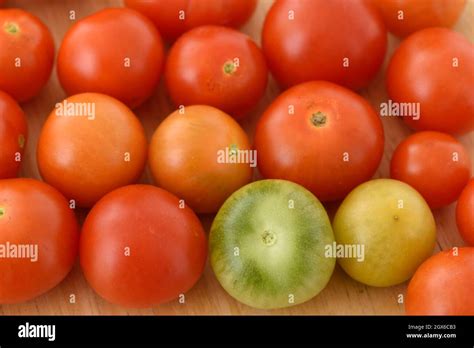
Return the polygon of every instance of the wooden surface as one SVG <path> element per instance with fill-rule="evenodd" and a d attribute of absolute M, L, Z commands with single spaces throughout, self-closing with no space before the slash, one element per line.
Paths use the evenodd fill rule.
<path fill-rule="evenodd" d="M 116 315 L 139 314 L 149 315 L 202 314 L 346 314 L 404 314 L 403 304 L 397 304 L 397 296 L 406 292 L 406 284 L 387 288 L 368 287 L 353 280 L 337 267 L 328 286 L 314 299 L 306 303 L 287 309 L 270 311 L 256 310 L 241 304 L 234 300 L 220 287 L 209 266 L 196 286 L 186 294 L 186 302 L 180 305 L 177 301 L 144 310 L 129 310 L 107 303 L 95 294 L 85 281 L 77 264 L 70 275 L 57 287 L 46 294 L 28 303 L 0 306 L 0 314 L 9 315 L 43 314 L 47 315 L 66 314 L 109 314 Z M 121 0 L 9 0 L 7 6 L 24 8 L 39 16 L 51 29 L 56 45 L 56 52 L 66 31 L 72 24 L 68 17 L 69 10 L 75 10 L 77 20 L 102 8 L 121 5 Z M 66 97 L 59 84 L 54 70 L 49 83 L 35 99 L 23 105 L 28 116 L 29 126 L 29 139 L 21 175 L 27 177 L 40 178 L 36 164 L 35 153 L 39 131 L 46 117 L 54 107 L 55 103 Z M 150 137 L 162 119 L 173 110 L 162 85 L 152 98 L 136 111 Z M 436 251 L 462 245 L 455 223 L 454 204 L 435 212 L 438 231 L 438 240 Z M 411 132 L 400 120 L 393 118 L 383 118 L 386 137 L 385 153 L 376 177 L 388 177 L 389 162 L 395 146 Z M 399 41 L 390 35 L 389 48 L 384 66 L 368 89 L 361 92 L 369 100 L 378 111 L 380 103 L 386 99 L 383 77 L 387 61 Z M 259 0 L 259 5 L 254 15 L 242 29 L 260 43 L 260 32 L 265 14 L 273 0 Z M 255 124 L 264 109 L 278 93 L 276 85 L 271 80 L 265 96 L 249 119 L 241 123 L 252 136 Z M 473 41 L 474 35 L 473 18 L 474 0 L 468 0 L 468 4 L 455 28 Z M 468 148 L 472 159 L 474 152 L 473 146 L 474 135 L 471 133 L 459 139 Z M 212 216 L 206 216 L 201 218 L 208 229 Z M 148 169 L 141 181 L 151 183 Z M 75 295 L 77 303 L 69 303 L 71 293 Z M 331 214 L 335 211 L 336 205 L 326 206 Z M 82 219 L 87 212 L 82 211 L 77 213 Z"/>

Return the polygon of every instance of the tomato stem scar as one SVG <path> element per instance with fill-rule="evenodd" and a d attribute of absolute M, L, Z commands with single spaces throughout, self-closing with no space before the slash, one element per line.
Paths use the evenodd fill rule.
<path fill-rule="evenodd" d="M 310 119 L 313 125 L 317 127 L 325 126 L 327 119 L 326 115 L 322 112 L 319 111 L 311 115 Z"/>
<path fill-rule="evenodd" d="M 276 243 L 276 235 L 272 232 L 267 230 L 263 232 L 262 238 L 263 242 L 266 246 L 270 246 Z"/>
<path fill-rule="evenodd" d="M 19 27 L 16 23 L 10 22 L 5 22 L 4 25 L 4 30 L 9 33 L 11 34 L 15 34 L 19 32 Z"/>
<path fill-rule="evenodd" d="M 5 214 L 5 208 L 1 207 L 0 208 L 0 218 L 2 218 Z"/>
<path fill-rule="evenodd" d="M 223 70 L 225 74 L 232 74 L 236 71 L 236 67 L 234 63 L 235 62 L 230 61 L 226 61 L 223 66 Z"/>

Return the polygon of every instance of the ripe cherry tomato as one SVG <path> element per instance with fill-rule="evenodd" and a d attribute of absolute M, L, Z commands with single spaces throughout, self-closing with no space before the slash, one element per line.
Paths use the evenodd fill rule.
<path fill-rule="evenodd" d="M 223 25 L 237 28 L 244 24 L 252 15 L 256 6 L 257 0 L 169 0 L 125 0 L 125 5 L 139 11 L 150 18 L 166 40 L 173 40 L 185 32 L 196 27 L 204 25 Z"/>
<path fill-rule="evenodd" d="M 380 119 L 367 101 L 352 91 L 329 82 L 315 81 L 294 86 L 275 99 L 258 122 L 255 137 L 255 145 L 258 155 L 258 166 L 261 173 L 265 178 L 276 178 L 289 180 L 301 184 L 311 191 L 322 201 L 334 201 L 342 198 L 357 185 L 372 178 L 379 164 L 383 153 L 384 143 L 383 128 Z"/>
<path fill-rule="evenodd" d="M 80 207 L 90 207 L 104 195 L 116 188 L 135 182 L 140 176 L 145 166 L 147 146 L 147 142 L 144 130 L 140 122 L 130 109 L 116 99 L 105 95 L 93 93 L 87 93 L 68 97 L 62 103 L 58 103 L 47 119 L 40 134 L 37 151 L 38 166 L 43 179 L 61 191 L 67 198 L 74 199 Z"/>
<path fill-rule="evenodd" d="M 440 252 L 427 260 L 420 266 L 409 283 L 406 299 L 406 313 L 410 315 L 474 315 L 474 248 L 470 247 L 464 247 Z"/>
<path fill-rule="evenodd" d="M 452 133 L 463 133 L 474 129 L 474 96 L 472 92 L 474 88 L 474 45 L 460 34 L 445 28 L 430 28 L 418 32 L 410 36 L 401 43 L 391 59 L 387 72 L 387 87 L 390 98 L 399 103 L 420 103 L 420 118 L 404 117 L 408 125 L 416 130 L 431 130 Z"/>
<path fill-rule="evenodd" d="M 451 27 L 455 24 L 463 10 L 466 0 L 372 0 L 381 12 L 389 31 L 400 37 L 404 37 L 417 31 L 430 27 Z"/>
<path fill-rule="evenodd" d="M 393 154 L 391 161 L 391 177 L 407 183 L 416 189 L 425 199 L 432 209 L 440 208 L 453 202 L 457 199 L 469 180 L 471 165 L 468 152 L 461 143 L 450 135 L 438 132 L 425 131 L 413 134 L 400 143 Z"/>
<path fill-rule="evenodd" d="M 52 36 L 48 29 L 42 21 L 33 15 L 21 9 L 0 9 L 0 89 L 8 93 L 19 102 L 23 102 L 36 96 L 49 79 L 53 65 L 54 59 L 54 44 Z"/>
<path fill-rule="evenodd" d="M 15 100 L 5 93 L 0 90 L 0 179 L 9 178 L 17 176 L 26 143 L 27 135 L 27 126 L 25 114 Z"/>
<path fill-rule="evenodd" d="M 91 15 L 77 22 L 67 33 L 63 40 L 58 57 L 58 77 L 65 91 L 70 95 L 85 92 L 95 92 L 107 94 L 116 98 L 133 108 L 141 104 L 152 94 L 160 79 L 164 58 L 163 44 L 160 35 L 151 21 L 136 11 L 123 8 L 108 8 Z"/>
<path fill-rule="evenodd" d="M 163 121 L 155 132 L 151 141 L 149 153 L 151 171 L 158 185 L 184 199 L 197 213 L 212 213 L 217 211 L 225 200 L 236 190 L 252 180 L 252 170 L 251 163 L 238 163 L 240 160 L 251 159 L 248 155 L 252 154 L 251 146 L 247 135 L 237 122 L 228 115 L 217 109 L 209 106 L 191 106 L 185 108 L 182 115 L 179 110 L 174 112 Z M 236 163 L 229 163 L 234 159 Z M 226 158 L 226 149 L 229 154 Z M 206 134 L 203 138 L 203 130 Z"/>
<path fill-rule="evenodd" d="M 359 89 L 366 86 L 375 75 L 383 62 L 387 44 L 387 32 L 381 17 L 375 7 L 367 1 L 327 0 L 276 0 L 265 19 L 262 36 L 262 47 L 271 71 L 281 86 L 288 87 L 303 82 L 314 80 L 325 80 L 337 83 L 353 89 Z"/>
<path fill-rule="evenodd" d="M 459 197 L 456 208 L 456 220 L 459 232 L 466 243 L 474 247 L 474 178 L 471 178 Z"/>
<path fill-rule="evenodd" d="M 62 281 L 73 267 L 77 253 L 79 238 L 78 226 L 74 213 L 69 207 L 67 200 L 56 190 L 50 186 L 40 181 L 22 178 L 14 179 L 0 180 L 0 304 L 24 302 L 34 298 L 50 290 Z"/>
<path fill-rule="evenodd" d="M 190 208 L 181 206 L 178 198 L 164 190 L 150 185 L 132 185 L 117 189 L 103 197 L 91 210 L 84 224 L 81 236 L 80 253 L 81 265 L 87 280 L 92 287 L 100 296 L 113 303 L 129 307 L 147 307 L 169 301 L 188 291 L 198 280 L 203 272 L 207 256 L 207 243 L 203 228 L 199 220 Z"/>
<path fill-rule="evenodd" d="M 165 72 L 166 84 L 172 100 L 176 106 L 183 105 L 205 104 L 216 107 L 238 118 L 242 117 L 258 102 L 265 92 L 268 74 L 264 56 L 258 47 L 248 36 L 233 29 L 216 26 L 205 26 L 191 30 L 179 38 L 170 50 L 167 60 Z"/>

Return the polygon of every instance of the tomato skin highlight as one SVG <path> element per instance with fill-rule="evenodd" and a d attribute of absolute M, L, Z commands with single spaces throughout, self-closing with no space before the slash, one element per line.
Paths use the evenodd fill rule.
<path fill-rule="evenodd" d="M 466 4 L 466 0 L 376 0 L 372 0 L 380 11 L 390 32 L 400 37 L 405 37 L 417 31 L 430 27 L 452 27 L 459 18 Z M 403 11 L 403 20 L 399 20 L 400 12 L 398 11 Z"/>
<path fill-rule="evenodd" d="M 26 145 L 28 129 L 27 128 L 26 117 L 23 111 L 13 98 L 0 90 L 0 179 L 12 178 L 17 176 L 20 167 L 21 161 L 17 161 L 17 154 L 22 158 Z"/>
<path fill-rule="evenodd" d="M 84 93 L 69 97 L 57 104 L 55 108 L 48 117 L 40 133 L 37 148 L 37 160 L 39 172 L 44 180 L 56 188 L 68 198 L 74 199 L 78 207 L 90 207 L 108 192 L 122 186 L 134 183 L 139 179 L 145 167 L 147 154 L 147 139 L 142 125 L 133 112 L 124 104 L 109 96 L 96 93 Z M 60 115 L 58 105 L 89 106 L 72 115 Z M 63 112 L 68 111 L 67 106 L 62 107 Z"/>
<path fill-rule="evenodd" d="M 200 105 L 185 107 L 183 115 L 179 109 L 172 113 L 159 125 L 152 138 L 149 149 L 149 165 L 156 184 L 181 198 L 197 213 L 213 213 L 218 211 L 223 202 L 236 190 L 251 181 L 253 170 L 249 163 L 219 163 L 219 152 L 224 153 L 226 149 L 251 152 L 252 148 L 245 132 L 232 117 L 213 107 Z M 203 139 L 203 129 L 207 133 Z"/>
<path fill-rule="evenodd" d="M 264 94 L 266 88 L 268 72 L 263 54 L 257 45 L 246 35 L 230 28 L 215 26 L 204 26 L 189 31 L 179 38 L 172 47 L 168 55 L 165 71 L 165 79 L 168 91 L 175 106 L 184 105 L 208 105 L 213 106 L 239 119 L 243 118 L 250 109 L 254 107 Z M 237 65 L 233 60 L 238 59 Z"/>
<path fill-rule="evenodd" d="M 103 197 L 91 210 L 83 226 L 80 243 L 80 261 L 85 277 L 92 288 L 107 301 L 127 307 L 139 308 L 148 307 L 170 301 L 187 292 L 199 279 L 204 269 L 207 256 L 207 243 L 205 233 L 200 221 L 191 209 L 187 207 L 181 208 L 177 197 L 162 189 L 149 185 L 130 185 L 115 190 Z"/>
<path fill-rule="evenodd" d="M 270 70 L 282 88 L 287 88 L 294 85 L 313 80 L 326 80 L 357 90 L 367 86 L 377 73 L 383 62 L 387 46 L 387 31 L 380 15 L 376 9 L 369 1 L 323 0 L 276 0 L 265 18 L 262 34 L 262 46 Z"/>
<path fill-rule="evenodd" d="M 51 33 L 45 24 L 37 17 L 21 9 L 0 9 L 0 90 L 7 93 L 19 102 L 24 102 L 32 98 L 37 95 L 49 79 L 53 67 L 54 59 L 54 42 Z"/>
<path fill-rule="evenodd" d="M 56 189 L 38 180 L 21 178 L 0 180 L 0 244 L 4 245 L 8 242 L 17 245 L 38 245 L 36 260 L 32 263 L 31 259 L 21 258 L 0 258 L 0 304 L 17 303 L 28 301 L 48 291 L 60 283 L 67 275 L 73 267 L 77 255 L 79 239 L 79 230 L 76 218 L 67 201 Z"/>
<path fill-rule="evenodd" d="M 458 229 L 464 241 L 470 246 L 474 246 L 474 178 L 471 178 L 459 197 L 456 208 L 456 221 Z"/>
<path fill-rule="evenodd" d="M 71 27 L 66 34 L 59 50 L 57 72 L 61 85 L 68 95 L 90 92 L 107 94 L 123 102 L 132 108 L 139 106 L 152 95 L 159 82 L 164 63 L 164 49 L 160 35 L 149 19 L 136 11 L 125 8 L 108 8 L 95 13 L 80 20 Z"/>
<path fill-rule="evenodd" d="M 237 28 L 243 25 L 251 16 L 256 8 L 257 0 L 171 0 L 125 0 L 125 5 L 138 11 L 150 18 L 166 40 L 170 41 L 174 40 L 187 31 L 199 26 L 208 25 L 223 25 Z"/>
<path fill-rule="evenodd" d="M 359 184 L 370 179 L 377 169 L 383 154 L 384 140 L 382 123 L 370 104 L 357 94 L 345 88 L 326 81 L 312 81 L 295 86 L 283 93 L 273 101 L 265 111 L 257 125 L 254 145 L 258 154 L 258 167 L 263 177 L 293 181 L 307 188 L 322 201 L 334 201 L 342 198 L 352 189 Z M 293 106 L 295 110 L 290 110 L 288 106 Z"/>
<path fill-rule="evenodd" d="M 459 33 L 443 28 L 428 28 L 412 34 L 401 43 L 393 55 L 387 68 L 386 83 L 388 94 L 393 101 L 400 103 L 411 103 L 416 102 L 420 104 L 420 118 L 417 120 L 412 117 L 403 117 L 404 121 L 412 128 L 417 131 L 428 130 L 457 134 L 466 133 L 474 129 L 474 96 L 472 92 L 474 88 L 474 45 Z"/>
<path fill-rule="evenodd" d="M 471 164 L 468 152 L 462 144 L 450 135 L 438 132 L 426 131 L 413 134 L 401 142 L 394 151 L 391 161 L 390 174 L 392 178 L 406 182 L 422 194 L 432 209 L 436 209 L 454 202 L 459 196 L 469 180 Z"/>
<path fill-rule="evenodd" d="M 474 276 L 474 248 L 470 247 L 459 247 L 454 255 L 454 250 L 442 251 L 426 260 L 418 269 L 408 285 L 405 307 L 406 313 L 410 315 L 474 315 Z"/>

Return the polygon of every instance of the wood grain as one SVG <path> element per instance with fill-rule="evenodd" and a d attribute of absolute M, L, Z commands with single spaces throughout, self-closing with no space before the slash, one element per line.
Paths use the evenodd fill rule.
<path fill-rule="evenodd" d="M 0 315 L 62 315 L 69 314 L 154 315 L 201 314 L 300 314 L 304 315 L 319 314 L 404 314 L 403 305 L 397 303 L 397 296 L 406 292 L 406 284 L 387 288 L 369 287 L 350 279 L 338 266 L 329 284 L 320 295 L 308 302 L 288 309 L 269 311 L 256 310 L 241 304 L 231 298 L 220 286 L 208 265 L 201 280 L 186 296 L 185 304 L 174 302 L 144 310 L 129 310 L 107 303 L 95 294 L 83 278 L 80 268 L 77 264 L 70 275 L 56 288 L 35 300 L 21 304 L 0 306 Z M 9 0 L 6 6 L 24 8 L 39 16 L 52 30 L 57 49 L 66 31 L 74 23 L 68 19 L 69 11 L 74 10 L 78 19 L 105 7 L 121 6 L 121 1 L 115 0 L 16 0 Z M 38 135 L 44 121 L 56 103 L 66 97 L 59 84 L 54 70 L 49 83 L 35 99 L 23 105 L 28 116 L 29 126 L 29 140 L 21 174 L 25 177 L 40 178 L 37 168 L 35 154 Z M 162 84 L 152 98 L 136 111 L 150 137 L 162 119 L 173 110 Z M 438 244 L 436 250 L 463 245 L 456 228 L 454 216 L 454 205 L 435 211 L 438 230 Z M 391 154 L 398 143 L 411 132 L 399 119 L 383 118 L 386 137 L 385 153 L 376 177 L 387 177 Z M 384 76 L 387 60 L 400 41 L 390 35 L 389 46 L 384 67 L 369 87 L 361 93 L 378 109 L 381 102 L 387 99 L 384 87 Z M 260 43 L 260 33 L 264 17 L 272 2 L 271 0 L 260 0 L 255 14 L 242 30 Z M 272 80 L 264 97 L 249 119 L 242 122 L 243 127 L 252 135 L 256 121 L 265 108 L 280 91 Z M 462 33 L 472 41 L 474 37 L 473 16 L 474 0 L 469 0 L 464 12 L 454 29 Z M 472 159 L 474 154 L 473 146 L 474 136 L 472 133 L 459 138 L 468 149 Z M 207 229 L 212 221 L 212 216 L 203 216 L 202 220 Z M 148 169 L 140 181 L 151 183 Z M 331 214 L 337 207 L 334 203 L 326 206 Z M 71 293 L 75 295 L 76 303 L 69 303 Z M 83 218 L 86 212 L 79 210 L 78 215 Z"/>

